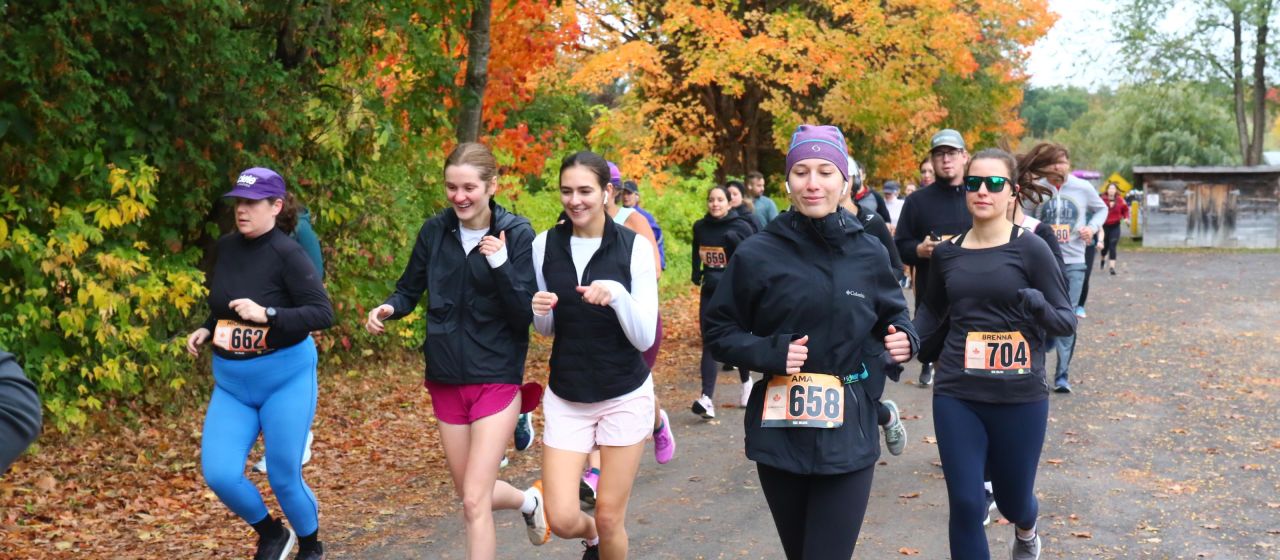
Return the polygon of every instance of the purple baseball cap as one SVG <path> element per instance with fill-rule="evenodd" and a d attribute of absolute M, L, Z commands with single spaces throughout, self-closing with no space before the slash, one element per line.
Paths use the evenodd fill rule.
<path fill-rule="evenodd" d="M 805 124 L 798 126 L 793 135 L 786 159 L 786 168 L 788 175 L 791 168 L 798 162 L 805 159 L 814 158 L 827 160 L 836 166 L 847 181 L 850 173 L 847 145 L 842 133 L 837 127 L 829 125 L 809 125 Z"/>
<path fill-rule="evenodd" d="M 285 181 L 279 174 L 268 168 L 255 167 L 244 170 L 238 177 L 233 189 L 222 196 L 227 197 L 234 197 L 253 200 L 257 200 L 269 198 L 284 198 L 286 191 Z"/>
<path fill-rule="evenodd" d="M 617 165 L 611 161 L 607 162 L 610 172 L 610 183 L 614 185 L 617 189 L 622 187 L 622 179 L 620 171 Z"/>

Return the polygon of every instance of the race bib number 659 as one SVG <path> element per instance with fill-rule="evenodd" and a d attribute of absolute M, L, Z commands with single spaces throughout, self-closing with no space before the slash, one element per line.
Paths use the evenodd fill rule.
<path fill-rule="evenodd" d="M 723 247 L 713 246 L 699 246 L 699 252 L 703 265 L 707 268 L 714 268 L 718 269 L 727 267 L 727 258 L 726 253 Z"/>
<path fill-rule="evenodd" d="M 800 373 L 800 374 L 776 376 L 771 377 L 766 388 L 761 427 L 802 428 L 836 428 L 842 425 L 844 416 L 844 392 L 842 383 L 834 376 L 822 374 Z"/>

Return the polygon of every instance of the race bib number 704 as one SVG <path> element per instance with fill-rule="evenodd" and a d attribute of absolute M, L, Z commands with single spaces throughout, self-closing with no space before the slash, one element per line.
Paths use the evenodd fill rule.
<path fill-rule="evenodd" d="M 967 337 L 965 348 L 965 372 L 994 375 L 1019 375 L 1031 373 L 1030 349 L 1021 332 L 970 332 Z"/>
<path fill-rule="evenodd" d="M 802 428 L 837 428 L 843 424 L 844 412 L 844 386 L 836 376 L 821 374 L 801 373 L 771 377 L 766 387 L 761 427 Z"/>

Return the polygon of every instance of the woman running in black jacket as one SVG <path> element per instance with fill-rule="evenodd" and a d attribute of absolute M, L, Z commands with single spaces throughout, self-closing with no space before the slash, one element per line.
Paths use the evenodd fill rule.
<path fill-rule="evenodd" d="M 847 151 L 842 133 L 833 126 L 802 125 L 795 131 L 787 158 L 787 187 L 793 207 L 741 245 L 723 275 L 705 315 L 705 330 L 714 358 L 766 373 L 765 381 L 756 384 L 745 411 L 746 455 L 757 464 L 761 484 L 788 560 L 850 559 L 865 513 L 879 447 L 875 407 L 869 394 L 866 340 L 879 338 L 896 363 L 909 359 L 916 343 L 902 292 L 892 273 L 884 246 L 865 232 L 861 221 L 838 205 L 849 186 Z"/>
<path fill-rule="evenodd" d="M 212 365 L 215 384 L 206 415 L 201 444 L 203 476 L 216 495 L 259 534 L 257 559 L 282 560 L 299 544 L 298 560 L 323 559 L 323 545 L 318 539 L 318 501 L 302 477 L 302 459 L 317 403 L 317 351 L 310 333 L 331 327 L 334 313 L 319 274 L 301 246 L 289 236 L 297 221 L 297 205 L 280 175 L 267 168 L 249 168 L 240 174 L 234 188 L 223 197 L 234 199 L 236 231 L 219 238 L 207 301 L 211 312 L 203 325 L 188 336 L 187 351 L 194 356 L 206 341 L 214 345 Z M 292 528 L 270 515 L 258 490 L 245 476 L 245 460 L 260 432 L 263 438 L 269 482 Z"/>
<path fill-rule="evenodd" d="M 463 143 L 456 147 L 445 162 L 445 191 L 451 206 L 426 221 L 420 229 L 411 256 L 392 296 L 368 313 L 365 329 L 376 335 L 385 331 L 384 321 L 401 318 L 413 311 L 426 292 L 427 337 L 422 349 L 426 358 L 425 388 L 429 391 L 454 489 L 463 504 L 468 560 L 495 558 L 496 540 L 492 510 L 520 509 L 526 520 L 531 541 L 544 542 L 548 533 L 542 496 L 538 485 L 523 492 L 497 479 L 498 469 L 519 414 L 537 407 L 539 392 L 533 383 L 522 390 L 534 281 L 531 252 L 534 233 L 527 219 L 510 213 L 492 200 L 497 187 L 497 163 L 489 149 L 478 143 Z"/>
<path fill-rule="evenodd" d="M 1062 272 L 1045 241 L 1008 220 L 1008 206 L 1014 203 L 1014 190 L 1034 182 L 1031 164 L 1020 165 L 1005 151 L 991 149 L 975 154 L 966 169 L 964 184 L 966 202 L 974 221 L 971 230 L 935 247 L 930 283 L 940 289 L 930 290 L 915 320 L 927 348 L 940 347 L 933 407 L 936 434 L 948 490 L 950 510 L 949 529 L 951 558 L 968 560 L 990 558 L 983 526 L 988 507 L 981 485 L 984 467 L 990 471 L 995 501 L 1001 513 L 1016 525 L 1011 554 L 1014 560 L 1039 559 L 1040 541 L 1035 529 L 1039 508 L 1034 493 L 1036 470 L 1047 426 L 1049 386 L 1045 376 L 1044 352 L 1046 335 L 1071 335 L 1076 325 Z"/>
<path fill-rule="evenodd" d="M 715 292 L 721 276 L 738 244 L 753 234 L 753 229 L 746 219 L 732 212 L 728 200 L 729 193 L 725 187 L 715 186 L 707 194 L 707 214 L 693 224 L 692 283 L 701 286 L 699 324 L 704 329 L 700 369 L 702 386 L 701 396 L 690 406 L 693 412 L 707 419 L 715 418 L 713 399 L 718 370 L 717 365 L 706 343 L 704 315 L 711 297 Z M 745 407 L 753 384 L 750 371 L 744 368 L 738 368 L 743 388 L 740 404 Z"/>

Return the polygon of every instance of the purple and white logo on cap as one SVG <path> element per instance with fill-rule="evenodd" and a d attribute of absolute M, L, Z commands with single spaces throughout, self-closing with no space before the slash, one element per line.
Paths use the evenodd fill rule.
<path fill-rule="evenodd" d="M 232 190 L 222 196 L 227 197 L 234 197 L 255 200 L 270 198 L 284 198 L 286 191 L 285 182 L 279 174 L 268 168 L 254 167 L 241 172 Z"/>

